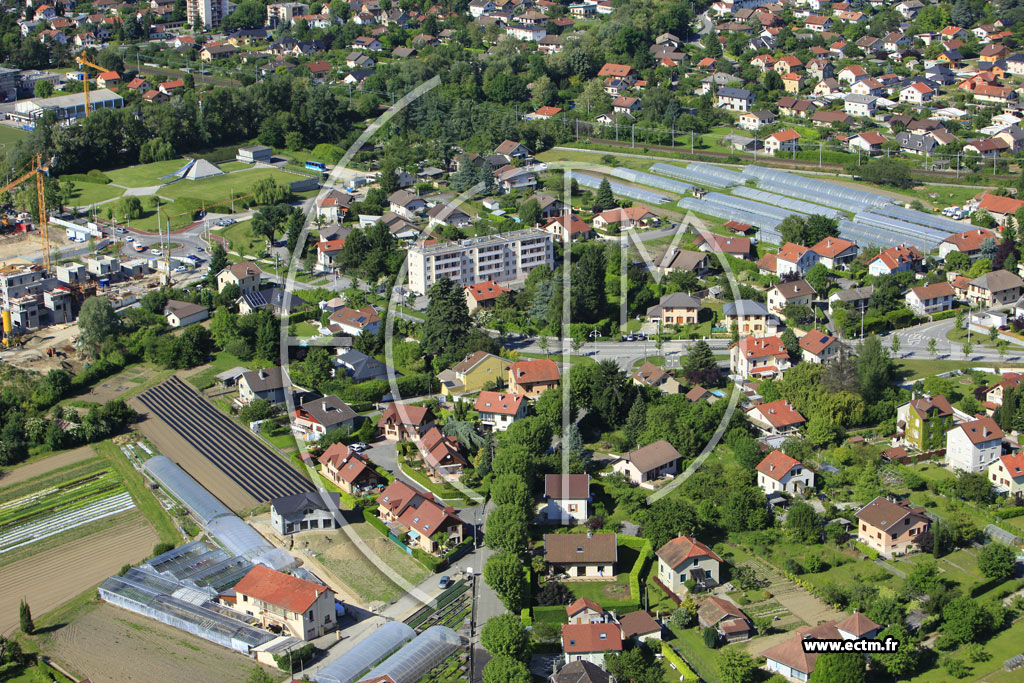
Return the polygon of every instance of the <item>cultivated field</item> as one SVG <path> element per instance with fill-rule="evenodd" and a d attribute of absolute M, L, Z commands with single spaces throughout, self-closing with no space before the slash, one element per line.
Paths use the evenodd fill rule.
<path fill-rule="evenodd" d="M 82 677 L 88 676 L 95 683 L 147 683 L 182 680 L 195 682 L 242 683 L 246 681 L 255 662 L 239 654 L 155 621 L 101 602 L 95 602 L 85 607 L 64 624 L 39 638 L 42 651 L 65 667 Z M 275 681 L 281 678 L 280 672 L 272 673 Z M 276 670 L 267 668 L 268 674 Z"/>
<path fill-rule="evenodd" d="M 90 446 L 84 446 L 69 451 L 32 461 L 7 470 L 0 474 L 0 489 L 27 481 L 57 469 L 72 465 L 96 457 L 95 453 Z"/>
<path fill-rule="evenodd" d="M 211 492 L 234 510 L 245 510 L 275 498 L 313 489 L 312 484 L 281 457 L 253 437 L 240 425 L 219 411 L 187 384 L 175 376 L 138 396 L 139 408 L 150 416 L 140 428 L 162 452 L 168 454 Z"/>
<path fill-rule="evenodd" d="M 0 591 L 0 632 L 6 633 L 18 626 L 18 605 L 21 599 L 26 599 L 37 617 L 55 608 L 101 582 L 126 564 L 139 562 L 149 556 L 159 537 L 138 511 L 131 511 L 106 520 L 110 525 L 100 531 L 61 544 L 6 565 L 1 570 L 4 590 Z"/>

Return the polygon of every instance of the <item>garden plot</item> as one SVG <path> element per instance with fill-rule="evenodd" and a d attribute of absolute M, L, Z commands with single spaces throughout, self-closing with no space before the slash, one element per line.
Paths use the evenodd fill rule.
<path fill-rule="evenodd" d="M 112 469 L 107 468 L 52 485 L 0 504 L 0 555 L 80 526 L 133 509 L 135 505 L 130 495 Z"/>

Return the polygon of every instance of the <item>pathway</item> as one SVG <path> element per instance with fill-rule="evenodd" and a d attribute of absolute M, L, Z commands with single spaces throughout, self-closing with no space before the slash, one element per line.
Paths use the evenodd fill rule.
<path fill-rule="evenodd" d="M 754 567 L 758 575 L 768 579 L 770 583 L 768 590 L 776 600 L 793 614 L 809 625 L 816 625 L 823 621 L 844 619 L 846 615 L 830 607 L 817 597 L 788 579 L 769 565 L 759 560 L 751 560 L 742 564 Z"/>
<path fill-rule="evenodd" d="M 907 577 L 906 573 L 889 564 L 882 559 L 878 559 L 874 561 L 876 564 L 888 572 L 899 578 L 904 579 Z"/>

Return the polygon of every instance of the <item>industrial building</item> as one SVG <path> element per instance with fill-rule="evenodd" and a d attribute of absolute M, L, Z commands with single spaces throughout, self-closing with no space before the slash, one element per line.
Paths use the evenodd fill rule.
<path fill-rule="evenodd" d="M 14 110 L 8 114 L 9 118 L 27 127 L 34 127 L 36 121 L 47 111 L 54 111 L 59 122 L 71 122 L 85 117 L 85 92 L 42 98 L 35 98 L 17 102 L 14 106 Z M 106 89 L 90 90 L 89 97 L 90 111 L 123 108 L 124 104 L 122 97 L 113 91 Z"/>
<path fill-rule="evenodd" d="M 524 280 L 535 267 L 545 265 L 552 268 L 554 259 L 554 249 L 550 233 L 535 228 L 438 244 L 417 243 L 408 250 L 409 266 L 409 288 L 421 296 L 438 280 L 447 277 L 458 283 L 471 285 L 487 281 L 499 283 Z"/>

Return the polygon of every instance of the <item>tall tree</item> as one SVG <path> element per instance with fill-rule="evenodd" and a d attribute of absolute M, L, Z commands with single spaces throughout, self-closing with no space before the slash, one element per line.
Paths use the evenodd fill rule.
<path fill-rule="evenodd" d="M 865 661 L 863 655 L 856 653 L 826 653 L 819 656 L 815 664 L 815 668 L 809 679 L 810 683 L 863 683 L 866 679 Z"/>
<path fill-rule="evenodd" d="M 524 662 L 528 660 L 530 646 L 529 637 L 519 614 L 503 614 L 488 620 L 481 630 L 480 639 L 484 648 L 494 656 L 506 656 L 519 661 Z"/>
<path fill-rule="evenodd" d="M 499 655 L 491 658 L 483 670 L 483 683 L 532 683 L 532 676 L 526 665 L 522 662 L 506 655 Z"/>
<path fill-rule="evenodd" d="M 79 313 L 79 325 L 82 341 L 95 353 L 106 339 L 115 334 L 120 326 L 120 320 L 108 297 L 90 297 L 83 303 Z"/>
<path fill-rule="evenodd" d="M 422 328 L 421 347 L 424 354 L 438 356 L 441 364 L 446 367 L 453 361 L 460 358 L 469 334 L 471 320 L 465 298 L 461 286 L 450 278 L 444 277 L 437 281 L 429 290 L 429 302 Z"/>
<path fill-rule="evenodd" d="M 33 635 L 35 628 L 29 605 L 25 600 L 21 600 L 19 608 L 19 618 L 20 628 L 23 633 L 27 635 Z"/>
<path fill-rule="evenodd" d="M 894 373 L 893 363 L 886 348 L 882 344 L 881 340 L 877 335 L 871 334 L 858 346 L 857 361 L 857 372 L 860 384 L 860 392 L 866 403 L 874 403 L 881 395 L 892 384 Z"/>
<path fill-rule="evenodd" d="M 486 582 L 497 594 L 502 601 L 506 609 L 518 613 L 522 602 L 525 588 L 525 576 L 521 560 L 516 554 L 506 550 L 502 550 L 488 558 L 484 565 L 483 575 Z"/>
<path fill-rule="evenodd" d="M 610 184 L 607 178 L 603 178 L 596 193 L 593 208 L 596 213 L 614 208 L 616 204 Z"/>
<path fill-rule="evenodd" d="M 571 282 L 572 289 L 571 298 L 572 318 L 574 322 L 592 322 L 603 317 L 607 304 L 605 284 L 605 274 L 607 266 L 607 260 L 603 243 L 582 244 L 578 260 L 572 265 Z"/>

